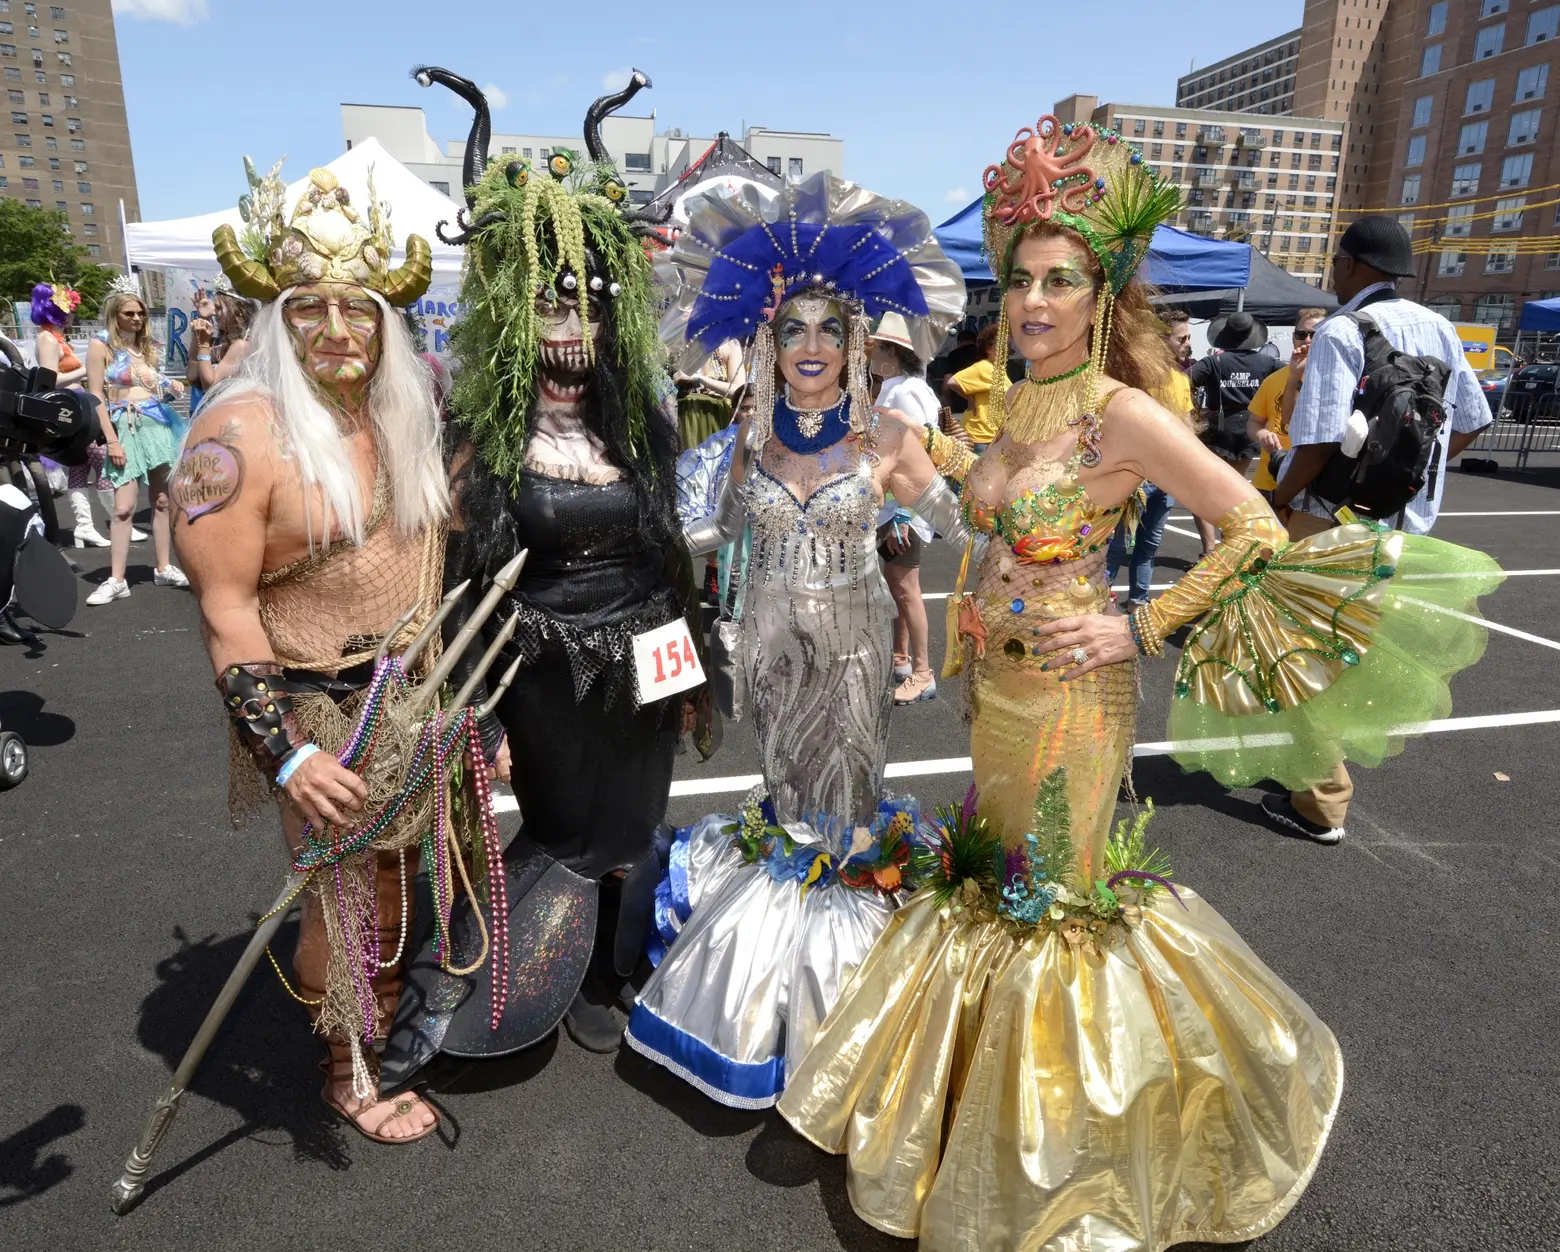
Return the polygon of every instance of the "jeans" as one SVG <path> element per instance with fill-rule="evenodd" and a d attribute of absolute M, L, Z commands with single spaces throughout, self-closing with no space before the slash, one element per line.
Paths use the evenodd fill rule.
<path fill-rule="evenodd" d="M 1174 505 L 1173 498 L 1154 484 L 1145 484 L 1146 501 L 1140 513 L 1129 557 L 1125 522 L 1118 526 L 1111 539 L 1107 555 L 1107 578 L 1114 584 L 1117 571 L 1126 563 L 1130 571 L 1128 601 L 1135 605 L 1148 601 L 1157 551 L 1162 541 L 1168 512 Z"/>

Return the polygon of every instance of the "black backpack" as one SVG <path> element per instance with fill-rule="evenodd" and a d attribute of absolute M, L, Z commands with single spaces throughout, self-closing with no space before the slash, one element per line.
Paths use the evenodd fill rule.
<path fill-rule="evenodd" d="M 1364 341 L 1365 369 L 1355 396 L 1355 404 L 1369 422 L 1365 443 L 1356 457 L 1346 456 L 1340 451 L 1330 459 L 1309 489 L 1335 512 L 1345 506 L 1361 516 L 1380 521 L 1394 521 L 1435 476 L 1439 433 L 1446 420 L 1444 394 L 1452 369 L 1441 359 L 1398 351 L 1384 336 L 1371 314 L 1362 311 L 1345 314 L 1359 326 Z"/>

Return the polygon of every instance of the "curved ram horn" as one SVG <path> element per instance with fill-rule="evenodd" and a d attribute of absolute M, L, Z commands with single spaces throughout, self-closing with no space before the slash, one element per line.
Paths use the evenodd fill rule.
<path fill-rule="evenodd" d="M 212 238 L 216 257 L 238 293 L 248 298 L 269 302 L 280 296 L 280 289 L 268 268 L 262 263 L 244 255 L 231 224 L 222 224 L 213 231 Z"/>
<path fill-rule="evenodd" d="M 392 306 L 403 307 L 413 305 L 431 286 L 431 247 L 426 240 L 414 233 L 406 239 L 406 261 L 386 275 L 382 294 Z"/>
<path fill-rule="evenodd" d="M 491 123 L 489 107 L 484 93 L 471 81 L 440 67 L 418 66 L 413 69 L 413 76 L 420 85 L 426 87 L 436 82 L 445 86 L 472 106 L 475 114 L 465 150 L 463 169 L 463 188 L 468 208 L 475 209 L 475 196 L 472 190 L 481 179 L 486 168 L 491 137 Z"/>
<path fill-rule="evenodd" d="M 624 105 L 643 88 L 652 86 L 651 80 L 643 72 L 633 69 L 628 85 L 619 91 L 599 98 L 587 109 L 584 125 L 584 138 L 588 153 L 593 161 L 600 162 L 610 160 L 609 155 L 601 137 L 600 126 L 602 119 Z"/>

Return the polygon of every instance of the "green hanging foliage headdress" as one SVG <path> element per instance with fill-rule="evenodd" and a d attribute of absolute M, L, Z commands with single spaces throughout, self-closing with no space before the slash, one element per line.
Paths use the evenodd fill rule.
<path fill-rule="evenodd" d="M 596 101 L 586 115 L 587 160 L 560 148 L 540 168 L 528 160 L 514 160 L 501 167 L 486 165 L 490 128 L 486 99 L 473 83 L 439 68 L 421 67 L 414 74 L 421 84 L 442 83 L 474 105 L 475 119 L 464 159 L 466 211 L 457 216 L 458 235 L 446 235 L 440 223 L 439 238 L 468 247 L 461 292 L 462 318 L 452 336 L 459 368 L 451 391 L 453 412 L 491 470 L 513 486 L 523 465 L 528 415 L 536 396 L 541 322 L 535 307 L 538 295 L 572 290 L 578 294 L 585 350 L 593 352 L 590 320 L 592 304 L 611 318 L 614 365 L 622 380 L 630 450 L 636 457 L 646 452 L 645 425 L 657 408 L 661 357 L 651 267 L 638 234 L 654 220 L 627 210 L 627 191 L 600 142 L 599 121 L 650 81 L 637 72 L 623 91 Z"/>

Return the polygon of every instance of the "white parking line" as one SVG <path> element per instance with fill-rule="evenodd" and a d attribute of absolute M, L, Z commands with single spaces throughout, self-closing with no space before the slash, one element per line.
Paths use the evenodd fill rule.
<path fill-rule="evenodd" d="M 1462 517 L 1550 516 L 1560 515 L 1560 510 L 1515 510 L 1493 511 L 1443 511 L 1438 513 L 1438 518 Z M 1170 513 L 1168 519 L 1174 521 L 1193 521 L 1192 515 L 1184 513 Z"/>
<path fill-rule="evenodd" d="M 1560 641 L 1550 639 L 1532 634 L 1482 618 L 1428 602 L 1409 596 L 1402 597 L 1424 608 L 1469 622 L 1481 624 L 1491 630 L 1556 650 L 1560 650 Z"/>
<path fill-rule="evenodd" d="M 1450 578 L 1486 578 L 1486 574 L 1482 572 L 1415 575 L 1402 575 L 1402 581 L 1435 580 Z M 1547 569 L 1532 569 L 1502 570 L 1503 575 L 1508 578 L 1523 577 L 1560 576 L 1560 567 Z M 924 592 L 922 599 L 927 600 L 945 600 L 950 597 L 951 592 Z M 1174 583 L 1152 583 L 1149 589 L 1153 591 L 1163 591 L 1172 587 Z M 1120 592 L 1129 589 L 1127 584 L 1113 585 L 1112 590 Z"/>
<path fill-rule="evenodd" d="M 1443 718 L 1396 728 L 1393 733 L 1406 735 L 1443 733 L 1560 723 L 1560 708 L 1516 713 Z M 1281 735 L 1256 735 L 1245 738 L 1201 741 L 1163 741 L 1134 744 L 1133 754 L 1138 757 L 1160 756 L 1189 749 L 1230 750 L 1244 746 L 1279 746 L 1287 740 Z M 746 792 L 763 781 L 759 774 L 676 780 L 669 791 L 672 798 Z M 893 763 L 888 765 L 884 775 L 889 778 L 914 778 L 972 771 L 972 761 L 968 756 Z M 494 807 L 497 812 L 516 812 L 517 802 L 511 794 L 494 794 Z"/>

